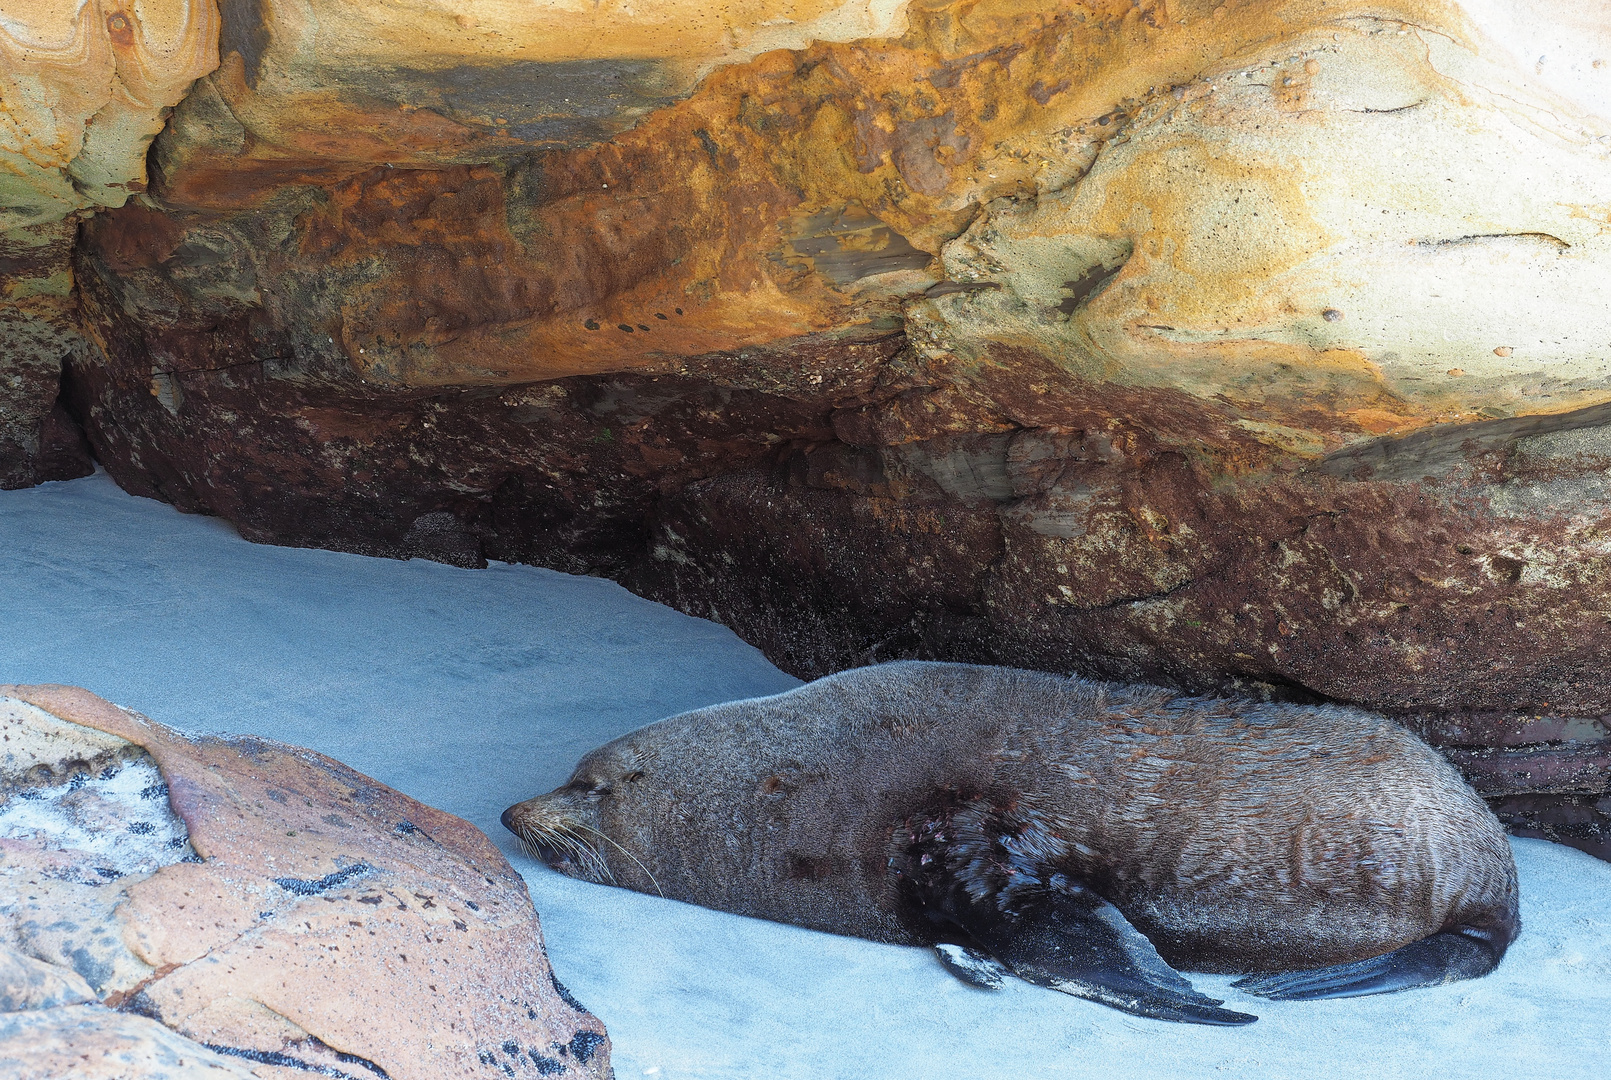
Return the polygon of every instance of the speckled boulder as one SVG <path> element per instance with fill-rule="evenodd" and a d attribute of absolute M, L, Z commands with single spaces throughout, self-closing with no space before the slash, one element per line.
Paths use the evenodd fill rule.
<path fill-rule="evenodd" d="M 405 1078 L 609 1075 L 608 1042 L 600 1024 L 563 990 L 548 968 L 537 919 L 523 883 L 492 844 L 470 824 L 407 798 L 319 754 L 255 738 L 186 737 L 72 687 L 5 687 L 0 692 L 0 1004 L 0 1062 L 16 1062 L 16 1075 L 45 1075 L 84 1048 L 87 1076 L 343 1076 Z"/>

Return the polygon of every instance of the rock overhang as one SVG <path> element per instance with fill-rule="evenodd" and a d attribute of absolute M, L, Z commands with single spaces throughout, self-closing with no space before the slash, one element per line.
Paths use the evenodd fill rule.
<path fill-rule="evenodd" d="M 157 146 L 164 207 L 217 214 L 254 183 L 268 196 L 328 187 L 336 197 L 289 215 L 303 255 L 352 266 L 329 338 L 338 359 L 380 386 L 503 384 L 609 370 L 672 370 L 701 357 L 910 323 L 933 345 L 975 358 L 997 341 L 1039 349 L 1078 375 L 1229 401 L 1284 450 L 1317 456 L 1348 440 L 1425 425 L 1592 406 L 1611 393 L 1595 299 L 1603 288 L 1606 125 L 1593 92 L 1564 93 L 1518 63 L 1494 33 L 1513 30 L 1510 10 L 1427 3 L 1328 5 L 1295 2 L 1112 9 L 1093 3 L 1028 19 L 1009 3 L 958 13 L 943 5 L 724 14 L 731 31 L 711 38 L 699 5 L 556 10 L 515 28 L 510 10 L 339 5 L 326 13 L 237 4 L 224 11 L 225 66 L 199 85 Z M 375 244 L 374 226 L 389 216 L 424 232 Z M 415 180 L 372 170 L 428 170 Z"/>

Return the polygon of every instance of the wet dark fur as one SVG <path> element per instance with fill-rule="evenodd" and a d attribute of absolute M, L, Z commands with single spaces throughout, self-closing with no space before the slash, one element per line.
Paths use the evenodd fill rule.
<path fill-rule="evenodd" d="M 1442 932 L 1465 934 L 1488 950 L 1476 973 L 1491 968 L 1518 930 L 1516 877 L 1510 849 L 1496 819 L 1441 756 L 1388 719 L 1356 709 L 1217 699 L 992 667 L 902 662 L 848 671 L 774 697 L 713 706 L 653 724 L 587 754 L 566 787 L 510 808 L 504 821 L 563 871 L 732 912 L 888 942 L 926 944 L 945 938 L 956 908 L 986 899 L 1003 912 L 1076 883 L 1115 905 L 1172 966 L 1194 971 L 1271 972 L 1313 968 L 1376 956 Z"/>

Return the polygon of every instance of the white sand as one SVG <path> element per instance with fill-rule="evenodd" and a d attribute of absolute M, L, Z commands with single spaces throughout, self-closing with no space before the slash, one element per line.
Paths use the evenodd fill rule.
<path fill-rule="evenodd" d="M 586 749 L 648 721 L 708 703 L 775 692 L 796 684 L 725 629 L 637 598 L 610 582 L 502 564 L 483 571 L 246 544 L 227 525 L 123 494 L 104 476 L 0 494 L 0 681 L 75 683 L 183 730 L 254 732 L 321 750 L 405 792 L 478 823 L 528 876 L 559 976 L 609 1025 L 618 1076 L 664 1078 L 1100 1078 L 1598 1078 L 1611 1074 L 1611 865 L 1542 841 L 1516 840 L 1526 930 L 1494 976 L 1449 987 L 1339 1002 L 1272 1003 L 1230 991 L 1227 978 L 1193 977 L 1194 984 L 1263 1019 L 1245 1029 L 1206 1028 L 1144 1020 L 1017 982 L 994 994 L 960 985 L 924 950 L 882 946 L 741 918 L 562 878 L 520 855 L 496 819 L 506 805 L 560 784 Z"/>

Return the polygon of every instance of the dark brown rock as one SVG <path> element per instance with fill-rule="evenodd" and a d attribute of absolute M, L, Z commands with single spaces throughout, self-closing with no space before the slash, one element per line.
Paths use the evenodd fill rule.
<path fill-rule="evenodd" d="M 1611 860 L 1611 798 L 1590 795 L 1580 796 L 1521 795 L 1507 797 L 1492 801 L 1493 808 L 1508 830 L 1516 835 L 1541 838 L 1574 847 L 1603 859 Z"/>

